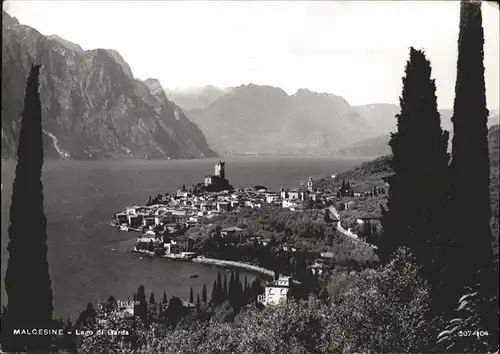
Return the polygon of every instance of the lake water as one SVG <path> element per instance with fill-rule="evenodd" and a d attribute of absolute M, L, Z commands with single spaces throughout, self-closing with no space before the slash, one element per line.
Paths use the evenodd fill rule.
<path fill-rule="evenodd" d="M 145 285 L 147 294 L 153 291 L 158 301 L 166 290 L 168 297 L 175 295 L 188 299 L 190 287 L 201 296 L 202 285 L 206 283 L 209 296 L 218 269 L 207 265 L 138 256 L 129 252 L 138 234 L 122 232 L 107 225 L 116 212 L 123 210 L 127 206 L 145 203 L 150 195 L 175 191 L 178 186 L 184 183 L 188 186 L 201 181 L 206 174 L 212 174 L 216 159 L 198 160 L 175 160 L 71 161 L 45 161 L 43 173 L 45 212 L 48 222 L 49 265 L 53 284 L 55 315 L 76 317 L 85 307 L 88 302 L 96 303 L 98 299 L 106 300 L 111 294 L 118 299 L 130 298 L 141 284 Z M 297 185 L 309 176 L 318 177 L 337 173 L 363 162 L 359 159 L 343 159 L 328 157 L 226 157 L 226 176 L 236 189 L 254 185 L 262 185 L 275 189 Z M 1 277 L 2 305 L 7 301 L 3 280 L 7 263 L 8 229 L 13 177 L 15 172 L 15 162 L 2 161 L 2 244 Z M 199 278 L 189 278 L 193 274 L 198 274 Z"/>

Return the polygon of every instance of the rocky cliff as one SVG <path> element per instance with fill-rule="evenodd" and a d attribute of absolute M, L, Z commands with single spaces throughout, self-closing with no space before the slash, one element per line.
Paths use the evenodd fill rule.
<path fill-rule="evenodd" d="M 210 149 L 201 130 L 187 118 L 182 109 L 167 99 L 157 80 L 149 79 L 145 82 L 135 79 L 129 66 L 117 51 L 100 49 L 83 51 L 78 45 L 64 40 L 57 36 L 44 36 L 34 29 L 20 24 L 16 19 L 3 12 L 2 77 L 2 157 L 7 158 L 15 156 L 26 81 L 31 63 L 43 64 L 40 75 L 40 91 L 42 106 L 42 116 L 45 135 L 44 147 L 46 156 L 57 158 L 96 159 L 109 157 L 164 158 L 196 158 L 216 156 L 215 152 Z"/>
<path fill-rule="evenodd" d="M 293 95 L 289 95 L 278 87 L 251 85 L 238 86 L 205 108 L 189 110 L 187 114 L 204 132 L 211 146 L 222 154 L 242 154 L 246 153 L 269 154 L 295 154 L 328 153 L 354 142 L 374 135 L 373 129 L 362 116 L 355 111 L 344 98 L 330 94 L 313 92 L 303 89 L 299 90 Z"/>

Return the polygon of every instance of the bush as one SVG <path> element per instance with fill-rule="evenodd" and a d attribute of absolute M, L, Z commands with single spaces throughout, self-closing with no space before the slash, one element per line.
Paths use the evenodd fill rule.
<path fill-rule="evenodd" d="M 348 274 L 335 274 L 331 284 L 328 289 L 333 299 L 329 306 L 328 313 L 323 333 L 321 352 L 431 352 L 435 329 L 434 321 L 427 321 L 426 316 L 428 310 L 429 298 L 428 288 L 424 281 L 417 276 L 417 269 L 406 250 L 402 249 L 397 252 L 393 261 L 379 270 L 366 270 L 362 273 Z"/>

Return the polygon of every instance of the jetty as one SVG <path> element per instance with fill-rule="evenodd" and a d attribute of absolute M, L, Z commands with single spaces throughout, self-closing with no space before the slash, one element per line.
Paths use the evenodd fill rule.
<path fill-rule="evenodd" d="M 192 259 L 192 262 L 207 264 L 216 266 L 221 267 L 230 267 L 239 268 L 267 275 L 268 276 L 274 277 L 275 273 L 272 270 L 256 266 L 245 262 L 229 261 L 211 258 L 208 258 L 203 256 L 199 256 Z"/>

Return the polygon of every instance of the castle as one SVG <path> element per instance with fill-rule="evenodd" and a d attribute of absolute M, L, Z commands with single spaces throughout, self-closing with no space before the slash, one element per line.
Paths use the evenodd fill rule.
<path fill-rule="evenodd" d="M 214 175 L 206 175 L 205 178 L 205 186 L 209 186 L 215 184 L 217 180 L 224 180 L 225 178 L 225 162 L 219 161 L 215 164 L 215 171 Z"/>

